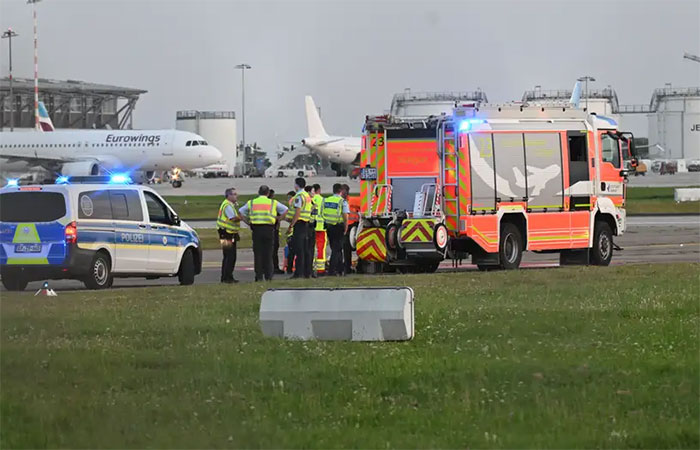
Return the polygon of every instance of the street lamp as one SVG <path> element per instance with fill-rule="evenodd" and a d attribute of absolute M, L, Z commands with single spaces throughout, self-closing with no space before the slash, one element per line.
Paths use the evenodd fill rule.
<path fill-rule="evenodd" d="M 588 83 L 589 81 L 593 82 L 596 81 L 594 77 L 589 76 L 585 76 L 577 79 L 577 81 L 585 81 L 585 93 L 586 99 L 585 108 L 587 112 L 588 110 Z"/>
<path fill-rule="evenodd" d="M 242 151 L 245 156 L 245 80 L 245 69 L 251 69 L 250 65 L 243 63 L 235 66 L 234 69 L 240 69 L 242 73 Z"/>
<path fill-rule="evenodd" d="M 37 32 L 37 16 L 36 5 L 40 0 L 27 0 L 27 4 L 31 4 L 33 9 L 33 20 L 34 42 L 34 92 L 35 108 L 34 106 L 35 114 L 35 127 L 37 131 L 41 131 L 40 125 L 38 99 L 38 60 L 37 39 L 38 41 Z"/>
<path fill-rule="evenodd" d="M 2 39 L 8 39 L 9 47 L 9 79 L 10 101 L 10 131 L 13 131 L 14 127 L 14 102 L 13 87 L 12 64 L 12 38 L 19 35 L 10 28 L 9 29 L 1 35 Z"/>

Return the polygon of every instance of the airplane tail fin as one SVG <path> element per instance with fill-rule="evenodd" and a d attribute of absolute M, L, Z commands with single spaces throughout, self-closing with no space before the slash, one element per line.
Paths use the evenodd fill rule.
<path fill-rule="evenodd" d="M 573 107 L 578 108 L 580 103 L 581 95 L 581 90 L 582 90 L 580 81 L 577 81 L 573 89 L 571 98 L 570 98 L 569 102 Z"/>
<path fill-rule="evenodd" d="M 50 118 L 43 102 L 40 101 L 38 105 L 39 107 L 39 121 L 42 131 L 48 132 L 56 130 Z"/>
<path fill-rule="evenodd" d="M 307 123 L 308 133 L 309 137 L 324 137 L 328 136 L 324 128 L 314 101 L 311 96 L 305 96 L 305 102 Z"/>

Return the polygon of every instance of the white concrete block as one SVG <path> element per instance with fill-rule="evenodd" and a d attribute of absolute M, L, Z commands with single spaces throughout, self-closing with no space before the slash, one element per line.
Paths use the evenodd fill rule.
<path fill-rule="evenodd" d="M 270 289 L 263 294 L 260 309 L 260 325 L 264 335 L 289 339 L 312 340 L 390 341 L 411 340 L 414 335 L 414 293 L 410 287 L 387 287 L 382 288 L 294 289 Z"/>
<path fill-rule="evenodd" d="M 677 202 L 696 201 L 700 201 L 700 188 L 676 188 L 674 191 L 674 200 Z"/>

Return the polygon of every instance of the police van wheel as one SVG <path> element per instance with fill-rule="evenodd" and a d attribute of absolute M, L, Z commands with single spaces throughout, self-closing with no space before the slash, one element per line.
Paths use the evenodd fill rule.
<path fill-rule="evenodd" d="M 28 286 L 28 281 L 22 278 L 18 275 L 7 276 L 6 274 L 3 274 L 2 283 L 5 288 L 9 291 L 22 291 Z"/>
<path fill-rule="evenodd" d="M 610 264 L 613 254 L 613 242 L 612 231 L 609 224 L 603 221 L 596 221 L 594 231 L 593 246 L 590 253 L 591 261 L 592 265 L 607 266 Z"/>
<path fill-rule="evenodd" d="M 178 273 L 178 280 L 181 285 L 191 285 L 194 283 L 195 273 L 195 267 L 193 254 L 191 250 L 187 250 L 183 255 Z"/>
<path fill-rule="evenodd" d="M 113 279 L 111 271 L 111 264 L 107 255 L 103 252 L 98 252 L 93 258 L 90 268 L 90 271 L 84 280 L 84 283 L 88 289 L 105 289 L 112 286 Z"/>

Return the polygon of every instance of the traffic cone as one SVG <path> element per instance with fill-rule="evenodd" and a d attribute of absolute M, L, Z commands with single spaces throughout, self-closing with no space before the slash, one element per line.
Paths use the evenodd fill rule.
<path fill-rule="evenodd" d="M 38 290 L 35 294 L 35 296 L 39 295 L 50 296 L 57 296 L 57 294 L 54 290 L 49 287 L 49 284 L 46 280 L 43 284 L 42 288 Z"/>

